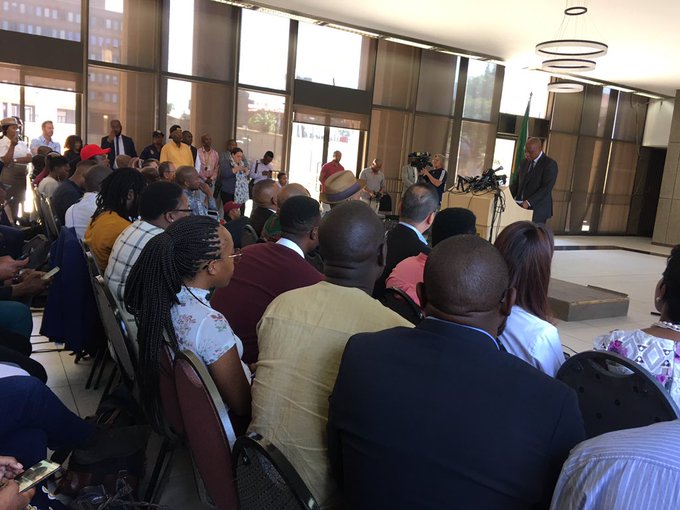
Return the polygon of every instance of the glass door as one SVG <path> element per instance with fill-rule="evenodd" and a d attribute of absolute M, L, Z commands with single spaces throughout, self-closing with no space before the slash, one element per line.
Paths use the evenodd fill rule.
<path fill-rule="evenodd" d="M 319 176 L 322 165 L 331 160 L 334 152 L 339 150 L 342 154 L 341 163 L 345 169 L 351 171 L 356 174 L 358 170 L 361 142 L 364 132 L 360 130 L 293 122 L 289 169 L 289 182 L 299 183 L 306 187 L 313 198 L 318 199 L 320 190 Z"/>

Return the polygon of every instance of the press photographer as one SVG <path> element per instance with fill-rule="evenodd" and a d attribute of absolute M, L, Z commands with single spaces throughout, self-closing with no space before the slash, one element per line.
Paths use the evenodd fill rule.
<path fill-rule="evenodd" d="M 439 205 L 441 205 L 442 196 L 447 182 L 447 171 L 443 166 L 444 156 L 440 154 L 436 154 L 432 159 L 432 165 L 426 165 L 419 169 L 419 181 L 429 184 L 435 187 L 438 193 Z"/>

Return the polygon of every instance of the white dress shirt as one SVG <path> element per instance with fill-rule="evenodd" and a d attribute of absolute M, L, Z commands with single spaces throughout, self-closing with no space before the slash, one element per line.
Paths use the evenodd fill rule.
<path fill-rule="evenodd" d="M 83 196 L 80 201 L 73 205 L 66 211 L 65 218 L 65 223 L 66 227 L 71 227 L 75 228 L 78 239 L 82 241 L 84 238 L 85 232 L 96 209 L 96 200 L 99 193 L 93 192 L 86 192 Z"/>
<path fill-rule="evenodd" d="M 513 306 L 504 331 L 499 339 L 508 352 L 520 358 L 546 374 L 554 377 L 564 361 L 564 356 L 557 328 L 551 324 L 531 314 L 519 306 Z"/>

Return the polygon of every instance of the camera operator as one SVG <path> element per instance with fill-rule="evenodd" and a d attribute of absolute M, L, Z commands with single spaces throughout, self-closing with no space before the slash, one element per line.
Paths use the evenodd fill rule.
<path fill-rule="evenodd" d="M 358 178 L 366 183 L 365 184 L 362 190 L 362 198 L 368 201 L 371 208 L 378 212 L 380 201 L 385 192 L 385 179 L 384 174 L 381 169 L 383 164 L 381 159 L 375 158 L 372 163 L 371 166 L 362 170 Z"/>
<path fill-rule="evenodd" d="M 439 204 L 441 205 L 442 196 L 447 182 L 447 171 L 443 166 L 444 156 L 440 154 L 436 154 L 433 158 L 432 163 L 432 167 L 427 166 L 420 171 L 420 177 L 421 181 L 429 184 L 435 187 L 438 194 Z"/>

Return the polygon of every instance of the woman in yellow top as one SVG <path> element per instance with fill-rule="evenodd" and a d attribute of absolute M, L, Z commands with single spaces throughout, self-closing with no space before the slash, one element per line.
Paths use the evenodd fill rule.
<path fill-rule="evenodd" d="M 96 200 L 97 207 L 85 232 L 84 240 L 88 245 L 96 259 L 102 274 L 105 271 L 112 248 L 118 236 L 138 215 L 140 194 L 147 184 L 144 176 L 137 170 L 129 168 L 123 168 L 115 171 L 102 181 L 101 189 Z"/>

